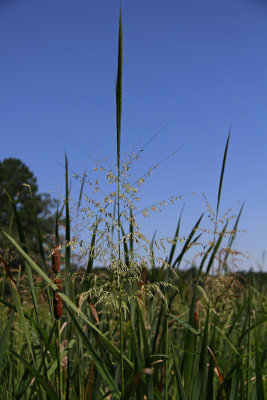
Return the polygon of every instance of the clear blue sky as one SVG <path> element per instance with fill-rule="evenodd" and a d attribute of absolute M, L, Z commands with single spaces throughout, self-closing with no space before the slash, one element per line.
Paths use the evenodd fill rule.
<path fill-rule="evenodd" d="M 181 233 L 187 235 L 205 207 L 203 191 L 215 209 L 223 153 L 230 125 L 232 129 L 221 203 L 221 213 L 234 205 L 235 214 L 239 209 L 238 201 L 246 202 L 240 225 L 247 233 L 240 233 L 236 243 L 238 249 L 253 256 L 245 264 L 257 268 L 267 244 L 267 3 L 262 0 L 187 1 L 181 0 L 137 0 L 122 2 L 122 12 L 124 41 L 122 153 L 131 151 L 137 142 L 141 146 L 163 126 L 169 124 L 142 153 L 142 158 L 136 165 L 136 176 L 181 146 L 176 156 L 163 163 L 144 188 L 142 200 L 145 205 L 167 198 L 171 194 L 183 195 L 182 201 L 143 222 L 145 231 L 150 238 L 156 228 L 158 237 L 173 236 L 182 205 L 185 201 Z M 53 195 L 64 192 L 64 151 L 68 153 L 70 168 L 80 175 L 85 170 L 94 177 L 92 170 L 93 164 L 81 149 L 98 159 L 104 155 L 112 165 L 116 158 L 115 83 L 116 79 L 119 1 L 57 0 L 0 0 L 0 126 L 1 138 L 0 159 L 17 156 L 37 175 L 40 192 L 51 190 Z M 79 195 L 74 186 L 73 198 Z"/>

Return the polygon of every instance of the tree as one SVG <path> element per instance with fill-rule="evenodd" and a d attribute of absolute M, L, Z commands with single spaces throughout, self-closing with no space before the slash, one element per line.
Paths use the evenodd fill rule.
<path fill-rule="evenodd" d="M 8 158 L 0 162 L 0 228 L 5 231 L 10 233 L 12 237 L 18 240 L 18 231 L 16 223 L 14 219 L 13 210 L 9 199 L 6 193 L 7 192 L 13 200 L 17 210 L 24 232 L 27 246 L 32 255 L 38 256 L 39 252 L 39 248 L 35 220 L 35 210 L 39 223 L 41 234 L 44 235 L 44 242 L 48 243 L 52 233 L 54 232 L 55 220 L 53 214 L 57 202 L 51 198 L 50 194 L 37 194 L 38 190 L 37 179 L 27 166 L 21 160 L 14 158 Z M 11 248 L 10 244 L 2 233 L 0 239 L 0 253 L 5 254 Z"/>

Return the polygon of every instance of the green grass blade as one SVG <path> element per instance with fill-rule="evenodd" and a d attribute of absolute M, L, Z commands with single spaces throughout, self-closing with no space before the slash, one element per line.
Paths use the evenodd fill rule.
<path fill-rule="evenodd" d="M 214 246 L 213 243 L 212 243 L 207 250 L 204 255 L 200 264 L 198 271 L 198 275 L 200 276 L 202 271 L 204 267 L 205 262 L 209 255 L 212 250 L 213 246 Z"/>
<path fill-rule="evenodd" d="M 255 329 L 266 322 L 267 322 L 267 317 L 263 317 L 253 324 L 252 324 L 241 334 L 240 339 L 240 340 L 246 336 L 249 332 Z"/>
<path fill-rule="evenodd" d="M 242 212 L 244 207 L 244 202 L 241 207 L 237 217 L 235 223 L 233 230 L 234 231 L 234 235 L 231 235 L 228 242 L 227 247 L 227 248 L 231 249 L 236 236 L 237 229 Z M 229 254 L 229 252 L 227 252 L 224 259 L 224 264 L 226 264 Z"/>
<path fill-rule="evenodd" d="M 36 228 L 37 238 L 38 238 L 39 250 L 41 258 L 42 267 L 44 270 L 45 272 L 46 268 L 46 263 L 44 250 L 43 239 L 41 233 L 36 210 L 34 201 L 32 195 L 31 186 L 27 184 L 24 184 L 24 186 L 28 187 L 30 194 L 30 195 L 32 202 L 33 211 Z"/>
<path fill-rule="evenodd" d="M 217 202 L 216 215 L 216 223 L 217 225 L 217 220 L 219 209 L 221 197 L 221 193 L 223 181 L 224 173 L 225 169 L 225 165 L 227 156 L 229 142 L 231 130 L 231 127 L 228 134 L 227 142 L 226 143 L 224 155 L 221 171 L 220 180 L 219 185 Z"/>
<path fill-rule="evenodd" d="M 149 246 L 150 248 L 150 264 L 152 272 L 151 276 L 151 280 L 153 283 L 156 279 L 156 266 L 155 261 L 154 246 L 154 242 L 156 234 L 156 230 L 155 232 Z"/>
<path fill-rule="evenodd" d="M 197 330 L 193 328 L 193 326 L 184 321 L 180 318 L 179 318 L 176 316 L 172 314 L 168 314 L 169 317 L 174 319 L 181 325 L 192 333 L 197 336 L 200 336 L 200 334 Z"/>
<path fill-rule="evenodd" d="M 128 269 L 130 266 L 130 256 L 129 251 L 126 240 L 125 239 L 125 233 L 122 226 L 121 224 L 121 228 L 123 239 L 124 255 L 125 263 Z"/>
<path fill-rule="evenodd" d="M 80 191 L 79 196 L 77 207 L 77 217 L 80 209 L 82 198 L 84 186 L 86 174 L 86 170 L 83 175 L 83 177 Z"/>
<path fill-rule="evenodd" d="M 58 246 L 59 246 L 59 228 L 58 230 L 59 224 L 59 217 L 60 219 L 59 215 L 58 206 L 57 209 L 56 214 L 55 229 L 55 245 Z"/>
<path fill-rule="evenodd" d="M 179 400 L 186 400 L 186 398 L 183 386 L 180 372 L 175 355 L 174 349 L 172 341 L 171 340 L 172 356 L 173 354 L 174 367 L 175 375 L 177 383 L 178 388 Z"/>
<path fill-rule="evenodd" d="M 122 105 L 122 77 L 123 55 L 123 37 L 122 26 L 121 9 L 120 7 L 119 28 L 118 53 L 117 80 L 116 83 L 116 109 L 117 131 L 117 197 L 118 233 L 118 258 L 119 266 L 121 266 L 121 253 L 120 242 L 121 226 L 120 203 L 120 159 L 121 137 L 121 127 Z M 124 349 L 123 340 L 123 325 L 122 302 L 122 282 L 118 273 L 119 289 L 119 303 L 120 325 L 120 342 L 121 364 L 121 387 L 122 397 L 124 397 L 124 368 L 123 347 Z"/>
<path fill-rule="evenodd" d="M 6 194 L 7 195 L 10 202 L 11 206 L 13 210 L 13 214 L 15 217 L 15 219 L 18 231 L 20 242 L 23 249 L 26 253 L 28 253 L 28 249 L 27 249 L 25 237 L 23 229 L 19 215 L 16 208 L 15 204 L 13 200 L 9 194 L 5 189 L 3 189 Z"/>
<path fill-rule="evenodd" d="M 240 357 L 241 354 L 240 353 L 234 345 L 225 334 L 218 326 L 215 326 L 215 328 L 220 334 L 222 338 L 223 336 L 223 338 L 229 345 L 237 356 Z M 267 321 L 267 318 L 266 319 Z"/>
<path fill-rule="evenodd" d="M 207 380 L 207 384 L 206 397 L 207 399 L 211 398 L 212 399 L 214 395 L 214 372 L 215 362 L 212 357 L 210 351 L 209 353 L 209 359 L 208 363 L 209 363 L 208 369 Z M 216 348 L 216 334 L 217 320 L 217 316 L 216 318 L 215 316 L 213 325 L 212 334 L 209 346 L 211 348 Z"/>
<path fill-rule="evenodd" d="M 181 210 L 177 226 L 173 240 L 174 242 L 171 247 L 171 248 L 168 260 L 168 264 L 171 265 L 172 261 L 175 251 L 177 243 L 180 230 L 180 227 L 182 215 L 184 209 L 184 205 Z"/>
<path fill-rule="evenodd" d="M 259 343 L 258 338 L 257 329 L 255 329 L 255 362 L 256 382 L 256 386 L 257 400 L 265 400 L 266 397 L 265 397 L 263 381 L 263 377 L 261 363 L 259 352 Z"/>
<path fill-rule="evenodd" d="M 41 233 L 39 223 L 35 206 L 30 185 L 26 185 L 28 188 L 29 186 L 30 197 L 31 195 L 33 209 L 35 222 L 39 248 L 40 255 L 42 268 L 45 272 L 47 269 L 47 268 L 45 256 L 43 239 Z M 50 315 L 52 316 L 52 306 L 51 295 L 49 289 L 47 289 L 48 304 L 49 304 Z M 56 215 L 56 219 L 58 217 L 57 213 Z M 37 317 L 37 321 L 39 322 L 39 320 Z"/>
<path fill-rule="evenodd" d="M 65 279 L 65 290 L 67 297 L 70 297 L 70 244 L 69 246 L 70 240 L 70 226 L 69 205 L 69 192 L 68 171 L 68 161 L 66 153 L 65 155 L 65 226 L 65 239 L 66 243 L 65 256 L 65 270 L 66 274 Z"/>
<path fill-rule="evenodd" d="M 69 203 L 69 195 L 70 191 L 69 187 L 68 168 L 68 160 L 66 152 L 65 154 L 65 292 L 68 299 L 73 298 L 71 291 L 71 279 L 70 275 L 71 271 L 71 261 L 70 256 L 71 258 L 70 247 L 70 226 Z M 66 393 L 66 400 L 69 400 L 70 386 L 70 373 L 69 375 L 70 367 L 70 358 L 69 349 L 68 347 L 67 361 L 68 359 L 67 366 Z M 70 338 L 70 330 L 69 319 L 67 322 L 67 332 L 66 334 L 69 341 Z"/>
<path fill-rule="evenodd" d="M 86 272 L 88 274 L 92 273 L 93 267 L 94 258 L 95 252 L 95 243 L 98 226 L 98 221 L 97 219 L 94 225 L 94 228 L 91 240 L 90 250 L 88 260 Z"/>
<path fill-rule="evenodd" d="M 120 157 L 121 135 L 121 126 L 122 104 L 122 78 L 123 56 L 123 39 L 122 24 L 121 11 L 120 9 L 119 28 L 118 53 L 118 65 L 117 70 L 116 93 L 116 106 L 117 128 L 117 162 L 118 172 L 120 168 Z"/>
<path fill-rule="evenodd" d="M 129 241 L 130 253 L 130 258 L 132 262 L 133 260 L 134 243 L 133 235 L 134 231 L 133 220 L 133 211 L 134 210 L 130 209 L 130 224 L 129 229 L 130 237 Z"/>
<path fill-rule="evenodd" d="M 218 238 L 211 255 L 209 261 L 209 262 L 207 266 L 206 272 L 206 276 L 208 275 L 213 264 L 213 262 L 215 258 L 215 256 L 221 244 L 227 226 L 227 222 L 219 235 L 219 238 Z"/>
<path fill-rule="evenodd" d="M 177 266 L 178 268 L 180 264 L 184 255 L 188 249 L 188 247 L 195 233 L 196 232 L 199 225 L 202 219 L 204 214 L 202 214 L 195 225 L 188 237 L 183 247 L 181 252 L 174 262 L 172 266 L 173 269 L 177 264 Z"/>
<path fill-rule="evenodd" d="M 182 370 L 184 379 L 184 387 L 187 397 L 190 389 L 190 385 L 195 351 L 196 333 L 193 332 L 192 329 L 188 329 L 185 336 L 184 351 L 181 370 Z M 190 307 L 188 325 L 193 327 L 194 323 L 194 314 L 196 302 L 197 290 L 197 285 L 194 285 L 194 289 Z"/>
<path fill-rule="evenodd" d="M 138 319 L 140 324 L 144 349 L 144 354 L 145 368 L 151 368 L 151 358 L 147 333 L 145 327 L 143 315 L 141 310 L 140 307 L 137 307 L 138 313 Z M 148 398 L 149 400 L 153 400 L 154 399 L 153 392 L 153 379 L 152 375 L 148 375 L 147 378 L 147 384 Z"/>
<path fill-rule="evenodd" d="M 208 304 L 207 314 L 206 318 L 204 331 L 202 337 L 202 342 L 200 355 L 198 369 L 196 388 L 199 395 L 195 398 L 201 398 L 199 397 L 205 398 L 206 386 L 208 373 L 207 362 L 207 351 L 209 332 L 210 309 L 210 307 Z"/>

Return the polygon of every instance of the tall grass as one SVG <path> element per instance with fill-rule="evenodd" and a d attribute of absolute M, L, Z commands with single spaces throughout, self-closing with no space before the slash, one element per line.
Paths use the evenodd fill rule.
<path fill-rule="evenodd" d="M 119 25 L 118 62 L 116 90 L 117 142 L 117 159 L 116 172 L 108 171 L 108 182 L 117 189 L 104 197 L 103 204 L 91 198 L 86 212 L 91 215 L 92 208 L 96 210 L 91 228 L 91 235 L 86 270 L 72 271 L 71 258 L 71 221 L 69 207 L 69 172 L 67 155 L 65 159 L 65 238 L 60 238 L 58 224 L 62 212 L 56 214 L 55 247 L 52 253 L 52 265 L 44 250 L 41 232 L 36 217 L 36 236 L 40 249 L 40 261 L 34 261 L 28 252 L 19 214 L 12 199 L 8 194 L 19 233 L 20 243 L 16 242 L 7 232 L 2 232 L 24 259 L 26 274 L 12 269 L 5 259 L 1 258 L 5 278 L 2 282 L 0 344 L 0 392 L 3 399 L 150 399 L 188 399 L 192 400 L 229 399 L 264 400 L 267 389 L 267 341 L 266 288 L 255 281 L 256 275 L 233 274 L 227 268 L 243 205 L 231 230 L 228 219 L 220 229 L 219 210 L 230 135 L 227 139 L 221 171 L 214 225 L 213 240 L 203 247 L 199 265 L 184 272 L 180 267 L 190 248 L 198 243 L 202 234 L 202 214 L 183 240 L 181 235 L 182 211 L 169 247 L 154 238 L 150 241 L 144 237 L 136 222 L 134 202 L 140 185 L 149 177 L 149 172 L 133 183 L 129 182 L 127 171 L 139 155 L 131 154 L 125 162 L 121 160 L 122 72 L 123 53 L 122 20 L 120 13 Z M 65 249 L 65 270 L 60 270 L 59 247 Z M 93 264 L 99 259 L 105 268 L 99 270 Z M 79 201 L 80 207 L 85 178 L 83 177 Z M 157 249 L 163 250 L 163 256 L 159 257 Z M 222 246 L 228 236 L 227 246 Z M 54 308 L 50 305 L 53 298 Z"/>

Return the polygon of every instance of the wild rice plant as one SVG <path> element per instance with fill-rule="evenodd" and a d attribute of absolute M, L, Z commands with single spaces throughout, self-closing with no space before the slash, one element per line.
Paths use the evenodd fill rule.
<path fill-rule="evenodd" d="M 88 199 L 87 214 L 95 220 L 91 223 L 91 237 L 85 271 L 71 271 L 71 254 L 69 178 L 68 160 L 65 156 L 65 239 L 59 239 L 58 222 L 61 213 L 57 213 L 55 246 L 52 250 L 52 270 L 43 246 L 42 237 L 36 217 L 36 235 L 40 249 L 40 262 L 35 262 L 29 255 L 19 214 L 11 197 L 10 202 L 19 233 L 20 244 L 7 233 L 3 233 L 24 259 L 27 281 L 27 292 L 22 291 L 20 270 L 15 278 L 7 261 L 1 258 L 10 292 L 0 298 L 0 309 L 3 322 L 0 331 L 0 389 L 3 399 L 165 399 L 199 400 L 221 399 L 264 400 L 267 387 L 267 352 L 266 343 L 267 323 L 265 286 L 257 283 L 255 275 L 232 274 L 229 270 L 229 259 L 243 206 L 231 230 L 229 218 L 220 228 L 219 211 L 230 133 L 227 139 L 222 166 L 214 222 L 213 239 L 203 249 L 198 266 L 185 271 L 180 268 L 189 249 L 199 243 L 204 232 L 202 214 L 185 237 L 181 237 L 182 211 L 173 238 L 169 242 L 169 248 L 161 240 L 145 238 L 137 224 L 135 204 L 139 188 L 149 176 L 152 170 L 131 184 L 128 175 L 129 169 L 139 155 L 132 154 L 123 162 L 121 158 L 122 72 L 123 41 L 122 36 L 122 18 L 120 12 L 118 51 L 118 65 L 116 89 L 117 117 L 117 160 L 116 171 L 108 170 L 107 181 L 116 188 L 104 197 L 102 204 L 95 198 Z M 65 270 L 60 270 L 59 246 L 65 249 Z M 158 204 L 142 210 L 144 216 L 151 210 L 157 210 Z M 78 209 L 80 205 L 85 179 L 83 175 Z M 97 269 L 95 264 L 100 260 L 105 268 Z M 2 283 L 2 295 L 7 290 Z M 226 248 L 223 243 L 228 236 Z"/>

